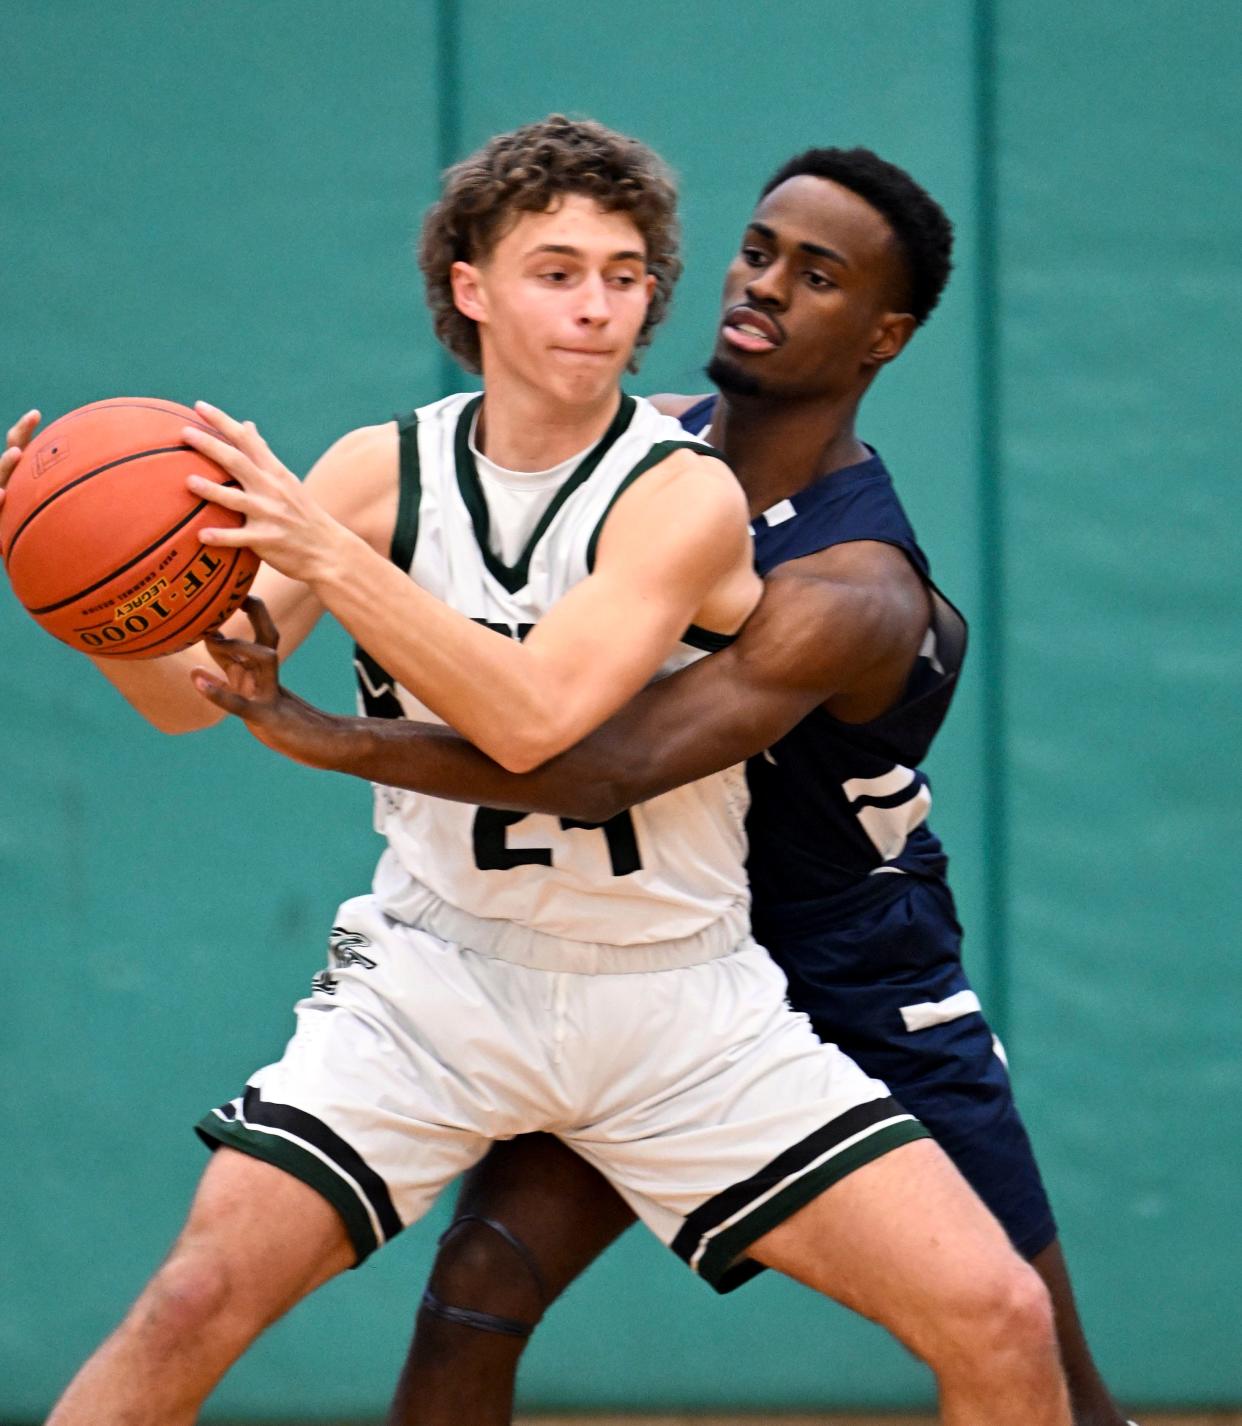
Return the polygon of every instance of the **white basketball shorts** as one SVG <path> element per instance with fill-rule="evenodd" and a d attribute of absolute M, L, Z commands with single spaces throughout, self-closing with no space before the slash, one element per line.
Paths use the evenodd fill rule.
<path fill-rule="evenodd" d="M 593 975 L 538 970 L 483 955 L 388 918 L 368 895 L 343 904 L 331 937 L 331 963 L 296 1008 L 297 1028 L 281 1059 L 254 1074 L 242 1095 L 208 1114 L 196 1127 L 208 1145 L 225 1144 L 278 1166 L 315 1188 L 340 1212 L 360 1260 L 423 1214 L 446 1184 L 480 1159 L 492 1141 L 540 1130 L 555 1134 L 602 1172 L 652 1231 L 716 1289 L 724 1292 L 761 1270 L 744 1256 L 747 1247 L 846 1173 L 927 1132 L 846 1055 L 815 1037 L 805 1016 L 788 1008 L 784 975 L 753 941 L 704 964 L 661 971 Z"/>

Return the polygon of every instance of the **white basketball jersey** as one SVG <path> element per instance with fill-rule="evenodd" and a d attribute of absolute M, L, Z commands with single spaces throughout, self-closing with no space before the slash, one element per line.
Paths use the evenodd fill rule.
<path fill-rule="evenodd" d="M 581 970 L 643 969 L 704 960 L 736 946 L 749 928 L 743 821 L 749 800 L 740 765 L 653 799 L 597 828 L 550 816 L 496 811 L 377 785 L 376 826 L 390 843 L 377 869 L 374 890 L 388 914 L 484 952 L 534 965 Z M 482 397 L 465 392 L 420 409 L 400 423 L 401 489 L 392 556 L 426 591 L 502 636 L 520 638 L 591 568 L 600 530 L 611 505 L 631 482 L 679 446 L 702 446 L 646 401 L 623 397 L 615 422 L 560 486 L 513 567 L 503 563 L 490 548 L 491 519 L 470 448 L 470 428 Z M 361 651 L 358 666 L 363 706 L 372 714 L 441 721 Z M 660 671 L 668 674 L 729 640 L 691 628 Z"/>

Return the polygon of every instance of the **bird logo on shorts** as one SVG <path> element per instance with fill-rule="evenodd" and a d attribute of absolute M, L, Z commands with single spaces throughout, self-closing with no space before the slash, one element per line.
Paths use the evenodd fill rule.
<path fill-rule="evenodd" d="M 312 977 L 311 986 L 312 994 L 320 993 L 330 995 L 336 995 L 338 984 L 337 977 L 328 970 L 321 970 Z"/>
<path fill-rule="evenodd" d="M 361 953 L 361 948 L 371 946 L 370 939 L 359 933 L 351 932 L 339 927 L 333 927 L 329 939 L 329 952 L 333 965 L 337 968 L 345 968 L 353 966 L 368 970 L 374 969 L 378 962 Z"/>

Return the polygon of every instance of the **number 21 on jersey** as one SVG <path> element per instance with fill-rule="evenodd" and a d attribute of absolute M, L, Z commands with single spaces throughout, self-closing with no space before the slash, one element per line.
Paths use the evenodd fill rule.
<path fill-rule="evenodd" d="M 518 848 L 507 845 L 507 830 L 526 818 L 526 813 L 479 807 L 473 822 L 473 847 L 476 866 L 481 870 L 505 870 L 524 865 L 553 866 L 553 854 L 550 848 Z M 563 817 L 559 819 L 562 830 L 602 831 L 605 837 L 613 876 L 624 876 L 641 869 L 642 864 L 632 817 L 627 809 L 603 823 L 592 823 Z"/>

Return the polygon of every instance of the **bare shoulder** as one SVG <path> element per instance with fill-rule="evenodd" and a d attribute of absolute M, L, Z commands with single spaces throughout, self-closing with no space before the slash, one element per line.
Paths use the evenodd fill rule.
<path fill-rule="evenodd" d="M 672 451 L 633 482 L 619 498 L 603 524 L 599 552 L 601 561 L 617 550 L 640 552 L 644 558 L 664 559 L 693 551 L 707 552 L 713 562 L 751 567 L 749 513 L 744 492 L 728 465 L 708 452 L 686 447 Z"/>
<path fill-rule="evenodd" d="M 328 484 L 349 476 L 373 474 L 387 469 L 396 456 L 398 445 L 397 427 L 395 420 L 381 424 L 359 427 L 344 434 L 333 443 L 316 462 L 307 478 L 317 483 Z"/>
<path fill-rule="evenodd" d="M 660 393 L 647 398 L 653 406 L 663 414 L 675 417 L 679 417 L 698 403 L 706 398 L 706 394 L 689 396 L 681 394 L 665 393 Z"/>
<path fill-rule="evenodd" d="M 396 518 L 398 487 L 399 441 L 396 422 L 356 428 L 340 437 L 316 462 L 307 476 L 307 487 L 330 514 L 381 552 L 387 552 Z"/>
<path fill-rule="evenodd" d="M 685 501 L 687 507 L 703 513 L 709 510 L 719 510 L 739 518 L 745 527 L 750 523 L 745 494 L 733 471 L 718 454 L 708 449 L 687 445 L 672 450 L 639 479 L 627 494 L 637 493 L 647 501 Z"/>

